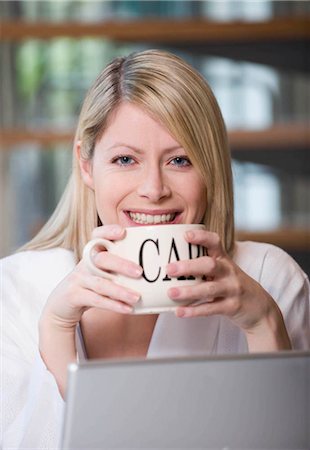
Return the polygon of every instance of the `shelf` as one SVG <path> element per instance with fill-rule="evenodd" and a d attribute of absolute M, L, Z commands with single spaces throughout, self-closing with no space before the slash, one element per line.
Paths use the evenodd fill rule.
<path fill-rule="evenodd" d="M 286 228 L 276 229 L 278 230 L 268 231 L 256 232 L 237 230 L 236 234 L 238 240 L 243 241 L 249 240 L 253 241 L 269 243 L 276 245 L 280 247 L 289 251 L 297 251 L 310 252 L 310 230 L 306 229 Z"/>
<path fill-rule="evenodd" d="M 266 42 L 284 40 L 297 40 L 310 38 L 310 17 L 297 16 L 295 17 L 281 17 L 265 21 L 243 21 L 217 22 L 204 19 L 146 19 L 124 20 L 111 20 L 90 23 L 80 22 L 47 22 L 5 21 L 1 22 L 1 30 L 2 40 L 11 41 L 16 41 L 33 38 L 38 39 L 49 39 L 62 36 L 75 38 L 88 37 L 98 37 L 111 39 L 117 41 L 135 42 L 140 41 L 162 43 L 172 43 L 183 42 L 189 44 L 200 42 L 246 42 L 255 41 Z"/>
<path fill-rule="evenodd" d="M 2 41 L 13 42 L 29 39 L 50 39 L 62 37 L 77 38 L 103 38 L 124 43 L 143 43 L 155 47 L 160 47 L 186 51 L 194 55 L 205 55 L 220 56 L 237 60 L 244 60 L 286 69 L 290 71 L 298 70 L 304 72 L 310 69 L 309 43 L 310 39 L 310 15 L 305 16 L 279 17 L 264 21 L 241 21 L 219 22 L 209 20 L 205 18 L 179 19 L 150 19 L 110 20 L 92 23 L 78 22 L 48 22 L 4 21 L 0 24 Z"/>
<path fill-rule="evenodd" d="M 140 43 L 145 47 L 167 48 L 172 51 L 180 50 L 194 56 L 219 56 L 236 60 L 248 61 L 283 68 L 287 71 L 297 70 L 306 73 L 310 68 L 310 15 L 291 17 L 280 17 L 261 22 L 257 21 L 248 22 L 244 21 L 219 22 L 211 21 L 205 18 L 195 19 L 150 19 L 110 20 L 98 22 L 30 22 L 13 20 L 0 22 L 0 34 L 2 42 L 14 50 L 16 45 L 30 39 L 45 40 L 48 46 L 50 39 L 57 39 L 61 37 L 79 39 L 91 37 L 110 40 L 116 43 Z M 300 175 L 309 170 L 310 128 L 308 124 L 278 124 L 268 129 L 260 130 L 231 130 L 228 135 L 234 158 L 246 161 L 256 161 L 260 163 L 274 165 L 278 168 L 282 165 L 290 176 L 295 169 Z M 57 131 L 39 128 L 34 130 L 13 128 L 0 130 L 0 144 L 3 151 L 17 150 L 22 152 L 26 145 L 33 144 L 43 150 L 58 144 L 73 146 L 74 130 Z M 237 239 L 271 243 L 291 252 L 299 252 L 308 257 L 310 250 L 310 229 L 283 228 L 269 231 L 257 231 L 237 230 Z M 309 268 L 308 260 L 304 265 Z"/>
<path fill-rule="evenodd" d="M 269 128 L 261 130 L 233 130 L 229 132 L 229 139 L 232 150 L 280 150 L 280 151 L 288 149 L 310 149 L 310 128 L 308 124 L 294 124 L 279 124 Z"/>
<path fill-rule="evenodd" d="M 51 131 L 47 130 L 33 131 L 25 129 L 17 129 L 4 129 L 0 131 L 0 143 L 3 149 L 4 150 L 8 149 L 8 150 L 12 147 L 19 146 L 23 144 L 28 144 L 30 143 L 45 146 L 63 143 L 67 144 L 73 142 L 74 136 L 74 131 L 62 132 Z"/>
<path fill-rule="evenodd" d="M 229 140 L 233 153 L 234 151 L 243 152 L 247 151 L 264 150 L 271 151 L 294 150 L 310 150 L 310 127 L 306 124 L 288 124 L 286 125 L 276 125 L 270 128 L 262 130 L 233 130 L 229 132 Z M 24 143 L 36 143 L 43 146 L 59 143 L 67 143 L 73 141 L 74 131 L 58 132 L 46 130 L 34 131 L 23 129 L 4 129 L 0 131 L 0 142 L 4 149 L 20 145 Z"/>

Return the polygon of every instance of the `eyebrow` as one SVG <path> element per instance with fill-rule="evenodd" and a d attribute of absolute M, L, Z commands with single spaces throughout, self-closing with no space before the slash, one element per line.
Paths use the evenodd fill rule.
<path fill-rule="evenodd" d="M 107 151 L 113 150 L 114 148 L 121 147 L 125 147 L 129 149 L 133 150 L 139 154 L 141 154 L 145 152 L 140 148 L 137 147 L 130 144 L 129 144 L 118 142 L 105 149 Z M 167 153 L 171 152 L 175 150 L 181 149 L 185 151 L 182 146 L 178 145 L 175 146 L 164 148 L 164 152 Z"/>

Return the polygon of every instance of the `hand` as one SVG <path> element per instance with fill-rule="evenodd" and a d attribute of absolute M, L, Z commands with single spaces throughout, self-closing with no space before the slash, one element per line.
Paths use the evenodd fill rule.
<path fill-rule="evenodd" d="M 116 284 L 109 280 L 91 274 L 82 259 L 70 274 L 66 276 L 63 280 L 50 295 L 41 315 L 39 326 L 39 349 L 42 357 L 48 369 L 55 377 L 61 396 L 65 397 L 67 381 L 67 368 L 69 363 L 76 361 L 75 329 L 85 311 L 93 307 L 128 314 L 132 312 L 132 307 L 140 298 L 139 294 Z M 133 262 L 120 258 L 105 251 L 100 251 L 95 258 L 95 263 L 98 268 L 122 274 L 134 278 L 139 278 L 142 274 L 142 268 Z M 111 240 L 121 240 L 125 234 L 125 230 L 117 225 L 109 225 L 95 229 L 92 238 L 99 237 Z"/>
<path fill-rule="evenodd" d="M 234 323 L 245 332 L 248 339 L 249 348 L 256 350 L 265 350 L 279 348 L 290 348 L 290 344 L 281 313 L 276 303 L 260 284 L 250 277 L 238 267 L 223 249 L 218 234 L 203 230 L 196 230 L 187 233 L 186 238 L 188 242 L 201 245 L 207 248 L 208 255 L 196 259 L 176 262 L 167 265 L 167 273 L 171 276 L 191 275 L 204 277 L 205 281 L 195 286 L 189 286 L 169 289 L 168 294 L 173 300 L 191 300 L 200 304 L 177 308 L 176 313 L 177 317 L 189 317 L 206 316 L 218 314 L 227 316 Z"/>
<path fill-rule="evenodd" d="M 119 285 L 108 279 L 92 274 L 87 267 L 82 259 L 75 268 L 56 288 L 49 297 L 43 312 L 43 316 L 47 315 L 59 326 L 67 327 L 71 328 L 76 326 L 85 311 L 92 307 L 108 310 L 125 314 L 131 313 L 133 309 L 133 305 L 140 299 L 139 293 Z M 95 256 L 95 263 L 97 267 L 105 270 L 114 272 L 134 278 L 139 278 L 142 274 L 142 268 L 133 262 L 119 257 L 108 252 L 104 249 Z M 125 234 L 125 229 L 117 225 L 109 225 L 96 228 L 92 234 L 92 238 L 99 237 L 111 240 L 119 240 L 123 238 Z"/>

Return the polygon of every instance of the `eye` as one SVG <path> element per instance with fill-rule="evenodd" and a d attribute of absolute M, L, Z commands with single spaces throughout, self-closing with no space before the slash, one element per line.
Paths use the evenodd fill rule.
<path fill-rule="evenodd" d="M 170 160 L 170 162 L 173 166 L 180 167 L 186 167 L 191 165 L 191 163 L 188 157 L 184 156 L 179 156 Z"/>
<path fill-rule="evenodd" d="M 121 166 L 129 166 L 135 163 L 134 159 L 130 156 L 126 155 L 120 155 L 114 158 L 113 157 L 112 163 Z"/>

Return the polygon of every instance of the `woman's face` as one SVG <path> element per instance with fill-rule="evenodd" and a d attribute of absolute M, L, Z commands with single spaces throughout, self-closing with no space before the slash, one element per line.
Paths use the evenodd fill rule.
<path fill-rule="evenodd" d="M 95 147 L 94 155 L 91 161 L 80 161 L 81 170 L 84 181 L 94 191 L 98 214 L 103 224 L 119 224 L 125 227 L 172 223 L 198 223 L 202 221 L 206 207 L 206 189 L 198 173 L 191 164 L 184 150 L 165 128 L 138 107 L 129 103 L 122 103 L 112 116 L 108 127 Z"/>

